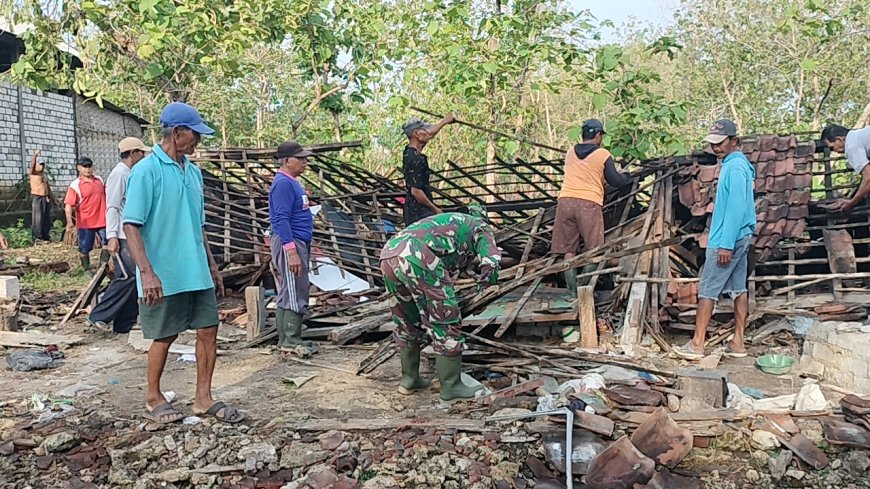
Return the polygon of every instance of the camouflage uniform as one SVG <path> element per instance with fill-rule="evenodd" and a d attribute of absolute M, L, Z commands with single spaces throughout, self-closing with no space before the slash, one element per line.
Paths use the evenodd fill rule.
<path fill-rule="evenodd" d="M 419 348 L 432 340 L 436 354 L 447 356 L 460 356 L 464 339 L 461 334 L 461 316 L 451 274 L 468 267 L 476 255 L 480 259 L 481 279 L 494 284 L 497 280 L 499 264 L 501 257 L 490 227 L 483 219 L 459 213 L 445 213 L 426 218 L 411 225 L 389 240 L 382 251 L 380 265 L 386 288 L 390 295 L 390 303 L 393 320 L 397 326 L 394 337 L 400 348 L 410 347 Z"/>

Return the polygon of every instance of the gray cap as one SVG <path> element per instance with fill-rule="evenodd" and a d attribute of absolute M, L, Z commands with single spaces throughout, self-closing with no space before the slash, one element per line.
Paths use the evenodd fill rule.
<path fill-rule="evenodd" d="M 603 123 L 597 119 L 589 119 L 583 122 L 582 129 L 582 133 L 583 139 L 590 139 L 594 137 L 599 133 L 606 134 Z"/>
<path fill-rule="evenodd" d="M 431 130 L 434 126 L 425 122 L 420 119 L 411 119 L 404 124 L 403 123 L 402 129 L 406 136 L 410 138 L 416 130 L 424 129 L 425 130 Z"/>
<path fill-rule="evenodd" d="M 720 144 L 729 137 L 737 137 L 737 127 L 735 122 L 729 119 L 720 119 L 715 121 L 711 127 L 708 135 L 703 140 L 703 142 L 711 144 Z"/>

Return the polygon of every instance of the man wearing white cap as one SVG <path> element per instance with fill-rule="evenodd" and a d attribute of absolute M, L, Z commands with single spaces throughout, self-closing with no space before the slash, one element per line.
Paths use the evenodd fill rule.
<path fill-rule="evenodd" d="M 128 137 L 121 140 L 118 145 L 121 161 L 115 166 L 107 180 L 106 189 L 106 199 L 107 203 L 106 220 L 107 249 L 113 256 L 115 261 L 114 278 L 99 302 L 86 321 L 92 326 L 104 332 L 128 333 L 135 324 L 138 314 L 138 297 L 136 285 L 135 264 L 130 253 L 122 226 L 123 207 L 126 201 L 127 181 L 133 167 L 149 153 L 150 149 L 139 138 Z"/>

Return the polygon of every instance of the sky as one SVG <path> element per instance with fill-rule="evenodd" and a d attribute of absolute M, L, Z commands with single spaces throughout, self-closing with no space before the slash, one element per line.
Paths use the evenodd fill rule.
<path fill-rule="evenodd" d="M 612 20 L 618 29 L 606 29 L 602 34 L 606 41 L 618 41 L 622 38 L 619 26 L 629 21 L 633 20 L 640 25 L 660 26 L 669 24 L 673 22 L 673 14 L 678 4 L 678 0 L 568 0 L 568 4 L 577 11 L 588 10 L 600 21 L 607 19 Z"/>

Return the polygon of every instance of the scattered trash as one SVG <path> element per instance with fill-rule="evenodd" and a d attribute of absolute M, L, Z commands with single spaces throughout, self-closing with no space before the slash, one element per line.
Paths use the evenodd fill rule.
<path fill-rule="evenodd" d="M 762 391 L 758 389 L 750 387 L 739 387 L 740 391 L 754 399 L 763 399 L 764 395 Z"/>
<path fill-rule="evenodd" d="M 59 390 L 55 394 L 57 397 L 66 398 L 91 397 L 101 391 L 101 389 L 94 385 L 83 383 L 78 383 Z"/>
<path fill-rule="evenodd" d="M 56 350 L 51 351 L 45 350 L 36 350 L 31 349 L 27 350 L 21 350 L 12 352 L 7 355 L 6 360 L 8 368 L 14 371 L 27 371 L 56 368 L 63 364 L 64 355 L 63 352 Z"/>
<path fill-rule="evenodd" d="M 201 418 L 197 416 L 188 416 L 183 419 L 182 422 L 185 425 L 197 425 L 202 423 L 203 422 L 202 418 Z"/>
<path fill-rule="evenodd" d="M 811 383 L 803 386 L 797 395 L 794 406 L 794 410 L 801 411 L 821 411 L 829 408 L 829 404 L 821 390 L 818 384 Z"/>
<path fill-rule="evenodd" d="M 291 377 L 286 377 L 281 380 L 288 389 L 295 390 L 301 388 L 303 385 L 311 380 L 316 376 L 311 375 L 307 376 Z"/>
<path fill-rule="evenodd" d="M 762 430 L 756 430 L 752 432 L 751 441 L 751 446 L 756 449 L 768 451 L 780 447 L 780 442 L 774 434 L 768 431 Z"/>
<path fill-rule="evenodd" d="M 179 356 L 177 361 L 189 364 L 195 364 L 196 362 L 196 358 L 195 354 L 183 354 Z"/>
<path fill-rule="evenodd" d="M 574 430 L 572 440 L 573 448 L 571 456 L 573 474 L 586 474 L 590 463 L 602 452 L 606 449 L 608 444 L 598 436 L 585 430 Z M 548 462 L 561 472 L 565 474 L 565 445 L 566 441 L 564 430 L 546 432 L 542 437 L 545 456 Z"/>
<path fill-rule="evenodd" d="M 106 382 L 110 385 L 118 385 L 122 384 L 122 382 L 120 378 L 114 377 L 112 378 L 111 378 Z"/>
<path fill-rule="evenodd" d="M 171 403 L 175 401 L 177 397 L 176 393 L 173 391 L 166 391 L 161 393 L 163 394 L 163 395 L 166 400 L 166 401 Z"/>

